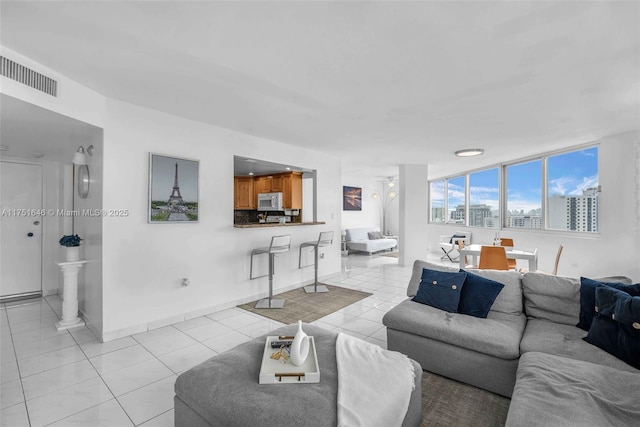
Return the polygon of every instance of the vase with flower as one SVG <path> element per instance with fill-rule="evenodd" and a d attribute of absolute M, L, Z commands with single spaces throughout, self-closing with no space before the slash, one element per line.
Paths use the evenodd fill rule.
<path fill-rule="evenodd" d="M 60 245 L 66 248 L 66 261 L 71 262 L 80 260 L 80 243 L 82 239 L 76 234 L 72 235 L 64 235 L 59 241 Z"/>

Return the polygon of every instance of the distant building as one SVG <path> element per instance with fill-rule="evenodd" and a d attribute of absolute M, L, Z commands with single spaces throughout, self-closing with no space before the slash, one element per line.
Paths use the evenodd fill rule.
<path fill-rule="evenodd" d="M 443 206 L 439 207 L 432 207 L 431 211 L 432 213 L 432 217 L 431 217 L 433 222 L 440 222 L 444 221 L 445 217 L 445 211 Z"/>
<path fill-rule="evenodd" d="M 589 232 L 598 232 L 598 203 L 597 188 L 590 188 L 583 191 L 583 196 L 572 196 L 554 195 L 549 199 L 548 208 L 548 214 L 549 228 L 553 229 Z"/>
<path fill-rule="evenodd" d="M 506 226 L 516 228 L 539 229 L 543 229 L 542 224 L 543 223 L 541 215 L 527 214 L 518 214 L 514 215 L 512 214 L 507 216 L 506 220 Z"/>
<path fill-rule="evenodd" d="M 488 220 L 493 221 L 493 217 L 491 207 L 485 204 L 478 204 L 474 205 L 469 205 L 469 226 L 485 227 L 489 227 L 491 226 L 486 224 Z"/>
<path fill-rule="evenodd" d="M 450 215 L 449 222 L 463 224 L 465 223 L 465 205 L 458 205 L 455 210 L 450 212 Z"/>

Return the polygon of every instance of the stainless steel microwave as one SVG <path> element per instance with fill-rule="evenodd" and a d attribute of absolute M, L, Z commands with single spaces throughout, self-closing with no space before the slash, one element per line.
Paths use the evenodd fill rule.
<path fill-rule="evenodd" d="M 276 192 L 274 193 L 264 193 L 258 194 L 258 198 L 257 211 L 283 211 L 283 192 Z"/>

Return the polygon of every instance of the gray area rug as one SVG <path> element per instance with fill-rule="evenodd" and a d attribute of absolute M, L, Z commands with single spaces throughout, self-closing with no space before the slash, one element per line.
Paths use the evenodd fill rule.
<path fill-rule="evenodd" d="M 431 373 L 424 371 L 422 381 L 422 427 L 431 426 L 472 426 L 476 427 L 491 426 L 505 426 L 510 399 L 496 394 Z"/>
<path fill-rule="evenodd" d="M 283 323 L 288 324 L 297 323 L 298 320 L 308 323 L 312 322 L 358 301 L 372 295 L 371 293 L 358 291 L 331 285 L 326 285 L 330 292 L 326 293 L 317 293 L 307 294 L 302 287 L 276 295 L 272 298 L 285 299 L 285 306 L 281 309 L 254 309 L 256 301 L 237 306 L 240 308 Z"/>

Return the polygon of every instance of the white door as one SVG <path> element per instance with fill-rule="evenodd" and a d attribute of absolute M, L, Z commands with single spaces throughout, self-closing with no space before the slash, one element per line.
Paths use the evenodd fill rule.
<path fill-rule="evenodd" d="M 0 239 L 1 243 L 0 252 L 0 297 L 30 293 L 42 291 L 42 223 L 43 193 L 42 166 L 38 165 L 6 161 L 1 161 L 0 166 Z"/>

